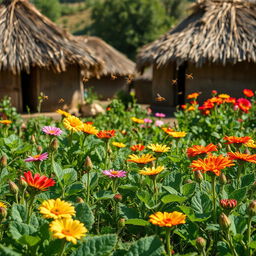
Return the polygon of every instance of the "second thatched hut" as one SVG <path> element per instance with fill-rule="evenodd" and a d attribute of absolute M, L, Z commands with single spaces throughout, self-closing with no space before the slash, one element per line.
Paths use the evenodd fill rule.
<path fill-rule="evenodd" d="M 256 5 L 254 1 L 238 0 L 198 0 L 194 5 L 192 14 L 176 27 L 156 41 L 145 46 L 139 51 L 137 62 L 137 69 L 142 72 L 145 67 L 153 65 L 153 81 L 152 92 L 154 98 L 158 93 L 167 100 L 157 104 L 169 106 L 174 106 L 184 103 L 185 95 L 197 91 L 203 92 L 203 97 L 209 97 L 212 89 L 235 96 L 241 96 L 241 90 L 245 88 L 256 90 Z"/>
<path fill-rule="evenodd" d="M 95 51 L 97 55 L 103 62 L 103 69 L 100 76 L 97 76 L 92 74 L 89 79 L 86 79 L 85 88 L 91 88 L 103 99 L 112 98 L 117 92 L 122 91 L 127 91 L 128 89 L 129 83 L 135 71 L 135 63 L 130 60 L 123 54 L 111 46 L 101 39 L 97 37 L 91 36 L 78 36 L 77 40 L 87 48 L 89 47 L 92 51 Z"/>

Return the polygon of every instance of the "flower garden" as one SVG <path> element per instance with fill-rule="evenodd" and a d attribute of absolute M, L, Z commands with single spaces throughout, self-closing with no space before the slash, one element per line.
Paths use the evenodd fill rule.
<path fill-rule="evenodd" d="M 164 121 L 165 113 L 150 114 L 150 109 L 144 110 L 133 101 L 126 105 L 116 98 L 107 108 L 106 113 L 93 118 L 78 118 L 62 110 L 57 111 L 62 117 L 62 122 L 57 122 L 45 117 L 33 118 L 24 123 L 15 110 L 8 105 L 8 101 L 0 105 L 3 118 L 0 122 L 1 129 L 0 198 L 0 255 L 32 255 L 112 256 L 204 255 L 237 256 L 241 255 L 250 256 L 256 255 L 256 139 L 255 135 L 256 121 L 256 107 L 254 93 L 246 88 L 238 99 L 212 90 L 212 97 L 199 106 L 200 93 L 194 93 L 187 96 L 187 103 L 175 112 L 177 122 L 172 126 Z"/>

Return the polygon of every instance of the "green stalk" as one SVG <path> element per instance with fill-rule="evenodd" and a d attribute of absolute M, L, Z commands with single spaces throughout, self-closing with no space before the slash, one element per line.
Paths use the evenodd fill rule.
<path fill-rule="evenodd" d="M 249 214 L 248 222 L 247 237 L 247 252 L 248 254 L 246 255 L 251 256 L 251 254 L 252 256 L 250 247 L 251 239 L 251 228 L 252 218 Z"/>
<path fill-rule="evenodd" d="M 62 242 L 61 249 L 58 255 L 61 256 L 63 256 L 65 252 L 66 239 L 65 241 L 63 238 Z"/>
<path fill-rule="evenodd" d="M 32 194 L 30 198 L 29 202 L 27 202 L 27 212 L 26 223 L 29 224 L 32 213 L 34 200 L 35 198 L 35 194 Z"/>
<path fill-rule="evenodd" d="M 152 177 L 154 190 L 156 202 L 157 204 L 158 196 L 158 189 L 156 179 L 156 175 L 155 175 Z"/>
<path fill-rule="evenodd" d="M 89 172 L 87 172 L 87 190 L 86 201 L 89 205 L 90 193 L 90 179 Z"/>
<path fill-rule="evenodd" d="M 172 255 L 172 248 L 170 242 L 170 237 L 171 229 L 168 227 L 166 227 L 166 241 L 167 255 L 170 256 Z"/>
<path fill-rule="evenodd" d="M 232 252 L 232 255 L 234 256 L 238 256 L 238 255 L 234 247 L 230 233 L 229 229 L 227 232 L 227 236 L 229 247 Z"/>
<path fill-rule="evenodd" d="M 212 189 L 213 205 L 213 214 L 212 212 L 213 216 L 212 214 L 213 218 L 213 222 L 216 223 L 217 223 L 216 212 L 216 177 L 215 175 L 213 176 L 212 177 L 211 181 Z"/>

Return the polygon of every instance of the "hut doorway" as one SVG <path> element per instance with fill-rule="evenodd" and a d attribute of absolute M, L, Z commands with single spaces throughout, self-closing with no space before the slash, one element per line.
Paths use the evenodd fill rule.
<path fill-rule="evenodd" d="M 32 78 L 31 74 L 29 74 L 23 71 L 22 73 L 21 71 L 21 80 L 22 98 L 22 109 L 24 113 L 32 112 L 36 111 L 35 106 L 35 99 L 33 99 L 33 87 Z"/>
<path fill-rule="evenodd" d="M 178 67 L 178 86 L 177 101 L 178 105 L 182 105 L 185 104 L 185 90 L 186 76 L 187 62 L 184 63 Z"/>

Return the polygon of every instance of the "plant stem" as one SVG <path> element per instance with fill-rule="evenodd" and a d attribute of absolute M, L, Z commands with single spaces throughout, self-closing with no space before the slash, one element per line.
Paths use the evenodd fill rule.
<path fill-rule="evenodd" d="M 155 196 L 156 202 L 157 204 L 158 194 L 158 189 L 156 180 L 156 176 L 154 176 L 152 177 L 153 183 Z"/>
<path fill-rule="evenodd" d="M 172 250 L 170 242 L 170 237 L 171 229 L 168 227 L 166 227 L 166 241 L 167 255 L 170 256 L 172 255 Z"/>
<path fill-rule="evenodd" d="M 231 251 L 232 251 L 232 255 L 234 256 L 238 256 L 238 255 L 234 247 L 230 233 L 229 229 L 227 232 L 228 243 Z"/>
<path fill-rule="evenodd" d="M 58 255 L 61 256 L 63 256 L 65 252 L 65 250 L 66 240 L 63 239 L 61 247 L 61 249 Z"/>
<path fill-rule="evenodd" d="M 27 214 L 26 223 L 29 224 L 32 213 L 34 198 L 35 200 L 35 194 L 32 194 L 28 203 L 27 204 Z"/>
<path fill-rule="evenodd" d="M 212 176 L 211 185 L 212 185 L 212 189 L 213 205 L 213 222 L 216 223 L 217 223 L 216 214 L 216 176 L 214 176 L 216 175 Z"/>
<path fill-rule="evenodd" d="M 247 250 L 248 254 L 246 255 L 251 256 L 251 251 L 250 247 L 251 239 L 251 228 L 252 218 L 249 214 L 248 222 L 247 233 Z"/>
<path fill-rule="evenodd" d="M 87 190 L 86 201 L 89 205 L 90 191 L 90 176 L 88 171 L 87 176 Z"/>

